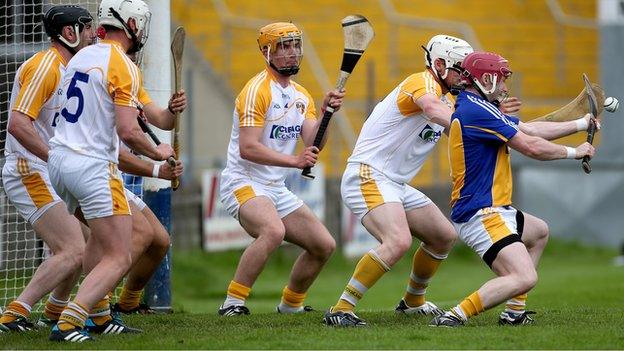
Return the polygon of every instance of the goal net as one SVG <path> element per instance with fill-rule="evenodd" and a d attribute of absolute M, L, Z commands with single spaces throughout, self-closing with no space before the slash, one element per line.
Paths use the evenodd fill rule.
<path fill-rule="evenodd" d="M 51 1 L 37 0 L 10 0 L 1 2 L 0 7 L 0 166 L 4 165 L 4 152 L 6 137 L 10 94 L 16 71 L 21 64 L 35 53 L 48 47 L 48 39 L 44 31 L 42 23 L 43 14 L 53 4 L 73 4 L 82 6 L 88 9 L 95 19 L 97 14 L 98 0 L 55 0 Z M 0 309 L 20 294 L 36 268 L 45 259 L 46 251 L 44 244 L 36 238 L 29 224 L 24 221 L 7 198 L 0 181 Z M 41 311 L 41 303 L 33 309 Z"/>

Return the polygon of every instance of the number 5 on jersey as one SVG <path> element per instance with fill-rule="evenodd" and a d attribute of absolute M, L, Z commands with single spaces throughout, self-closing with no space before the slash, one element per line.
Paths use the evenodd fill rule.
<path fill-rule="evenodd" d="M 73 113 L 69 111 L 65 108 L 62 109 L 61 114 L 67 122 L 72 123 L 76 123 L 83 111 L 84 105 L 84 97 L 82 92 L 77 85 L 77 81 L 87 83 L 89 78 L 88 74 L 80 72 L 75 72 L 69 85 L 67 92 L 67 99 L 76 98 L 78 99 L 78 103 L 76 111 Z"/>

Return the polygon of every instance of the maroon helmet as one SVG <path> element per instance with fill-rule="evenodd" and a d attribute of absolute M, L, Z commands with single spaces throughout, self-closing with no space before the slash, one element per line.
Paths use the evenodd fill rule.
<path fill-rule="evenodd" d="M 479 88 L 484 88 L 478 83 L 484 74 L 491 74 L 494 85 L 493 90 L 496 86 L 496 84 L 502 77 L 507 78 L 511 76 L 512 72 L 509 67 L 508 61 L 504 58 L 496 53 L 484 52 L 473 52 L 464 59 L 461 66 L 464 71 L 462 75 L 462 83 L 472 84 L 475 83 L 479 85 Z M 490 93 L 494 90 L 490 91 L 484 91 L 484 93 Z"/>

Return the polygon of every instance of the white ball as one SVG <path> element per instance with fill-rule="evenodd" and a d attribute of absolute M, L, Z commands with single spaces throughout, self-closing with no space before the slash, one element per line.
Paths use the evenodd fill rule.
<path fill-rule="evenodd" d="M 619 100 L 613 97 L 607 97 L 604 102 L 604 107 L 606 111 L 613 113 L 617 111 L 619 107 Z"/>

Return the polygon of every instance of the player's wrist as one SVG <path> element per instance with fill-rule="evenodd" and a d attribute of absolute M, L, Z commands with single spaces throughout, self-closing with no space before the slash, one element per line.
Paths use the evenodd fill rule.
<path fill-rule="evenodd" d="M 588 129 L 589 125 L 589 123 L 587 119 L 584 116 L 580 118 L 575 120 L 576 126 L 577 131 L 584 131 Z"/>
<path fill-rule="evenodd" d="M 577 154 L 576 149 L 572 147 L 564 146 L 566 151 L 566 158 L 569 159 L 575 159 L 577 158 Z"/>
<path fill-rule="evenodd" d="M 160 169 L 161 165 L 158 163 L 154 163 L 152 171 L 152 177 L 155 178 L 159 178 Z"/>

